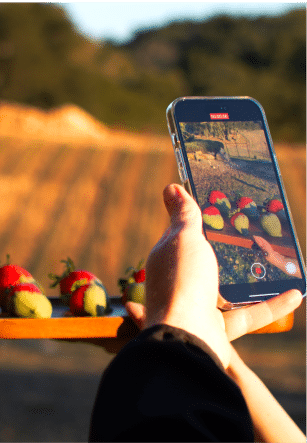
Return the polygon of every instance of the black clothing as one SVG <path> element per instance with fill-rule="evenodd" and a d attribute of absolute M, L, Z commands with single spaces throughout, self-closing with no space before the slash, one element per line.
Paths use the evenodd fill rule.
<path fill-rule="evenodd" d="M 191 442 L 195 441 L 208 442 L 254 442 L 251 419 L 244 399 L 239 388 L 226 374 L 220 361 L 213 351 L 199 338 L 180 329 L 165 325 L 157 325 L 142 332 L 122 349 L 103 374 L 98 391 L 92 415 L 89 442 L 107 442 L 114 441 L 127 442 L 150 441 L 161 442 L 180 441 Z"/>

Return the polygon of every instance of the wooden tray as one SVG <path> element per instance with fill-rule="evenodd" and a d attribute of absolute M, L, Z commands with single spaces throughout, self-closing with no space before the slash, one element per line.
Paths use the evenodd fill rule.
<path fill-rule="evenodd" d="M 102 339 L 103 346 L 103 340 L 112 341 L 125 342 L 136 336 L 139 331 L 137 327 L 130 318 L 121 302 L 120 297 L 111 297 L 111 302 L 112 312 L 106 316 L 102 317 L 63 317 L 68 309 L 64 306 L 59 298 L 50 298 L 53 308 L 53 313 L 51 319 L 0 318 L 0 339 L 69 339 L 73 340 L 82 339 Z M 288 331 L 292 328 L 294 315 L 290 314 L 276 322 L 255 332 L 256 333 L 267 333 Z"/>
<path fill-rule="evenodd" d="M 277 237 L 272 237 L 264 232 L 258 220 L 254 221 L 250 221 L 249 231 L 251 236 L 245 237 L 239 233 L 231 224 L 229 219 L 224 219 L 224 228 L 220 231 L 213 230 L 207 225 L 205 229 L 208 240 L 239 246 L 247 248 L 251 248 L 254 242 L 252 238 L 253 235 L 262 237 L 270 243 L 273 249 L 282 255 L 294 258 L 296 257 L 295 251 L 289 231 L 284 223 L 281 223 L 283 236 L 281 238 Z"/>

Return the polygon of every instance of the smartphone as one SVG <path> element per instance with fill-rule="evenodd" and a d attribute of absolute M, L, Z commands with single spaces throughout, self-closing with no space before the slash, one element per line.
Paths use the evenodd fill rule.
<path fill-rule="evenodd" d="M 303 260 L 292 219 L 265 114 L 262 107 L 255 99 L 248 97 L 183 97 L 175 100 L 166 108 L 167 122 L 177 162 L 179 175 L 183 185 L 198 203 L 202 212 L 204 233 L 214 250 L 218 261 L 220 292 L 230 309 L 266 300 L 292 288 L 299 289 L 305 296 L 306 286 Z"/>

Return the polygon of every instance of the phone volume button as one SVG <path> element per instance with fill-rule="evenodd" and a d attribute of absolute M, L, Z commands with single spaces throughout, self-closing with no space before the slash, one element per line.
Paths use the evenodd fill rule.
<path fill-rule="evenodd" d="M 173 145 L 176 150 L 178 144 L 178 140 L 176 135 L 177 134 L 173 133 L 171 135 Z"/>
<path fill-rule="evenodd" d="M 175 151 L 177 164 L 178 166 L 178 170 L 181 181 L 184 183 L 187 181 L 187 175 L 185 169 L 184 163 L 181 150 L 180 149 L 176 149 Z"/>
<path fill-rule="evenodd" d="M 182 163 L 182 158 L 181 151 L 178 149 L 176 149 L 175 152 L 177 163 L 179 168 L 182 168 L 183 164 Z"/>

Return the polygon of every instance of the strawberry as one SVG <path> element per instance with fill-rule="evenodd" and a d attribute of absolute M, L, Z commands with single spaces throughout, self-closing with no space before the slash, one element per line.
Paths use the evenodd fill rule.
<path fill-rule="evenodd" d="M 17 265 L 9 264 L 10 258 L 7 254 L 7 264 L 3 265 L 0 269 L 0 306 L 4 308 L 4 301 L 5 293 L 6 289 L 12 286 L 22 283 L 34 283 L 43 293 L 43 291 L 40 285 L 27 270 Z"/>
<path fill-rule="evenodd" d="M 60 291 L 60 297 L 65 305 L 70 306 L 70 302 L 73 294 L 77 300 L 77 295 L 74 295 L 77 290 L 86 286 L 91 285 L 97 286 L 100 292 L 104 292 L 106 300 L 106 305 L 104 310 L 107 314 L 111 310 L 109 297 L 105 288 L 100 280 L 92 273 L 85 270 L 75 270 L 75 266 L 72 260 L 69 258 L 66 260 L 62 260 L 60 261 L 66 264 L 66 268 L 61 276 L 50 273 L 48 277 L 55 281 L 49 287 L 56 287 L 59 283 Z M 82 291 L 78 291 L 77 294 L 82 293 Z M 78 307 L 76 307 L 76 312 L 78 311 Z M 85 291 L 88 289 L 87 287 Z"/>
<path fill-rule="evenodd" d="M 126 279 L 119 279 L 118 284 L 120 287 L 122 295 L 121 301 L 124 305 L 127 301 L 133 301 L 137 303 L 145 304 L 145 295 L 146 297 L 145 288 L 146 272 L 144 266 L 144 260 L 141 260 L 136 268 L 130 267 L 126 270 L 126 274 L 129 274 Z"/>
<path fill-rule="evenodd" d="M 266 205 L 266 210 L 267 212 L 276 214 L 282 222 L 285 222 L 286 220 L 286 215 L 283 204 L 282 203 L 280 200 L 274 198 L 274 199 L 269 200 Z"/>
<path fill-rule="evenodd" d="M 250 218 L 254 219 L 258 219 L 259 218 L 259 214 L 258 209 L 256 204 L 251 198 L 247 197 L 242 197 L 237 200 L 236 204 L 238 209 L 244 214 Z"/>
<path fill-rule="evenodd" d="M 83 310 L 84 302 L 84 297 L 86 289 L 89 287 L 89 284 L 77 288 L 72 294 L 69 301 L 69 305 L 70 311 L 73 315 L 78 316 L 82 316 L 84 313 L 84 308 Z"/>
<path fill-rule="evenodd" d="M 35 284 L 29 283 L 21 283 L 6 289 L 4 305 L 4 311 L 8 313 L 9 315 L 26 318 L 50 318 L 52 313 L 52 305 L 50 301 L 40 290 Z"/>
<path fill-rule="evenodd" d="M 224 227 L 224 221 L 219 210 L 214 206 L 209 206 L 204 208 L 202 212 L 202 216 L 204 223 L 205 223 L 213 229 L 218 230 L 222 230 Z"/>
<path fill-rule="evenodd" d="M 228 216 L 231 208 L 231 204 L 229 200 L 226 195 L 223 192 L 215 190 L 210 193 L 208 200 L 210 204 L 216 206 L 222 214 Z"/>
<path fill-rule="evenodd" d="M 268 234 L 273 237 L 282 237 L 282 229 L 280 221 L 277 215 L 273 213 L 267 213 L 262 215 L 260 219 L 260 223 L 264 231 Z"/>
<path fill-rule="evenodd" d="M 75 266 L 72 260 L 69 258 L 66 260 L 62 260 L 60 261 L 66 264 L 66 268 L 61 276 L 50 273 L 49 278 L 55 281 L 49 287 L 56 287 L 59 283 L 60 291 L 60 295 L 63 301 L 69 303 L 69 300 L 73 292 L 79 287 L 86 285 L 90 283 L 96 282 L 102 285 L 102 283 L 94 274 L 84 270 L 75 270 Z"/>
<path fill-rule="evenodd" d="M 274 199 L 272 199 L 267 203 L 266 208 L 267 211 L 272 213 L 276 213 L 283 209 L 284 209 L 284 207 L 280 200 Z"/>
<path fill-rule="evenodd" d="M 136 303 L 146 304 L 145 303 L 145 284 L 142 282 L 139 283 L 135 282 L 136 283 L 129 284 L 126 289 L 125 292 L 126 301 L 132 301 Z"/>
<path fill-rule="evenodd" d="M 78 316 L 102 316 L 108 312 L 108 299 L 107 294 L 104 289 L 100 286 L 95 284 L 88 284 L 79 287 L 74 291 L 70 299 L 69 303 L 70 311 L 73 315 Z"/>
<path fill-rule="evenodd" d="M 230 221 L 232 225 L 235 229 L 243 235 L 247 236 L 249 233 L 248 228 L 249 230 L 249 221 L 248 217 L 244 214 L 240 212 L 238 212 L 231 217 Z"/>
<path fill-rule="evenodd" d="M 140 283 L 145 281 L 146 277 L 146 273 L 145 269 L 142 269 L 138 271 L 133 273 L 133 277 L 136 283 Z"/>

